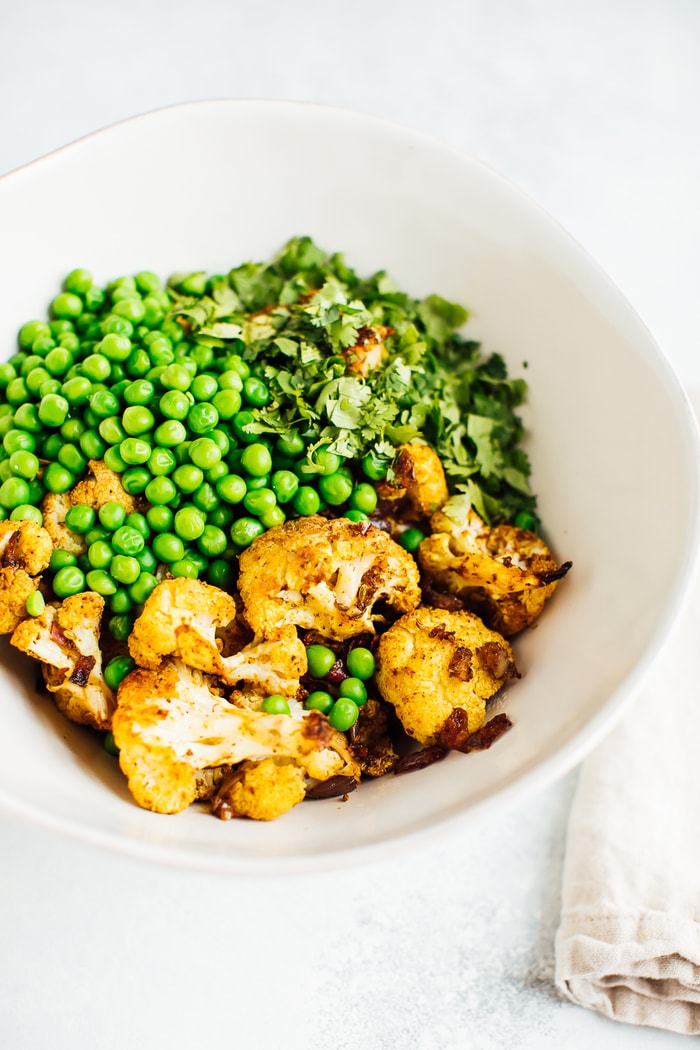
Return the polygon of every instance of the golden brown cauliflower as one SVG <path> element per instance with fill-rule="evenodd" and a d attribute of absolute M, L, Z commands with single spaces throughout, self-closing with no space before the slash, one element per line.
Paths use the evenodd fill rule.
<path fill-rule="evenodd" d="M 71 720 L 103 730 L 110 729 L 115 697 L 103 678 L 101 653 L 99 645 L 100 624 L 105 600 L 95 592 L 84 592 L 66 598 L 60 605 L 48 604 L 40 616 L 24 620 L 15 630 L 10 640 L 12 645 L 41 662 L 43 675 L 48 689 L 53 693 L 57 707 Z"/>
<path fill-rule="evenodd" d="M 428 517 L 441 508 L 448 499 L 449 493 L 442 463 L 437 454 L 430 446 L 412 443 L 401 446 L 393 466 L 394 482 L 383 482 L 376 487 L 380 497 L 391 502 L 399 501 L 402 506 L 401 516 L 407 519 Z"/>
<path fill-rule="evenodd" d="M 88 460 L 88 474 L 70 490 L 69 497 L 72 505 L 86 505 L 92 507 L 96 511 L 106 503 L 114 501 L 122 505 L 128 513 L 136 512 L 139 505 L 137 500 L 123 489 L 119 475 L 108 468 L 102 460 Z"/>
<path fill-rule="evenodd" d="M 299 679 L 307 670 L 306 649 L 293 626 L 285 627 L 278 631 L 274 641 L 254 638 L 235 652 L 224 655 L 218 632 L 224 633 L 229 646 L 241 637 L 240 625 L 234 633 L 227 630 L 229 624 L 235 622 L 238 612 L 235 599 L 224 591 L 198 580 L 186 578 L 169 578 L 158 584 L 146 601 L 141 614 L 136 621 L 128 643 L 131 655 L 140 666 L 152 669 L 157 668 L 164 656 L 175 656 L 188 666 L 219 677 L 228 685 L 234 686 L 246 683 L 256 688 L 263 696 L 275 693 L 295 697 L 300 685 Z"/>
<path fill-rule="evenodd" d="M 46 530 L 36 522 L 30 520 L 17 522 L 2 520 L 0 524 L 0 634 L 13 632 L 20 622 L 27 617 L 26 600 L 39 586 L 39 574 L 48 567 L 52 550 L 51 538 Z"/>
<path fill-rule="evenodd" d="M 303 769 L 290 759 L 267 758 L 259 761 L 245 761 L 220 785 L 212 806 L 212 812 L 223 820 L 235 817 L 246 817 L 251 819 L 267 821 L 276 819 L 291 809 L 304 799 L 306 792 L 306 777 Z"/>
<path fill-rule="evenodd" d="M 212 649 L 216 650 L 216 630 L 234 620 L 237 614 L 236 600 L 227 593 L 202 581 L 181 577 L 164 579 L 156 586 L 147 599 L 140 615 L 135 622 L 128 642 L 130 654 L 140 667 L 156 669 L 164 657 L 170 655 L 179 655 L 179 635 L 185 628 L 198 639 L 203 652 Z"/>
<path fill-rule="evenodd" d="M 271 639 L 286 624 L 317 630 L 327 638 L 342 640 L 363 632 L 374 632 L 374 604 L 382 599 L 401 613 L 415 608 L 420 599 L 418 570 L 413 558 L 384 532 L 365 522 L 355 523 L 345 518 L 327 519 L 316 515 L 289 521 L 262 534 L 240 556 L 239 590 L 244 603 L 246 618 L 256 632 Z"/>
<path fill-rule="evenodd" d="M 234 706 L 216 692 L 216 686 L 211 678 L 177 660 L 166 659 L 157 671 L 136 668 L 120 684 L 112 728 L 116 745 L 120 750 L 119 761 L 135 800 L 144 808 L 163 813 L 176 813 L 187 807 L 197 796 L 197 771 L 267 757 L 291 758 L 312 778 L 323 781 L 338 773 L 359 777 L 359 773 L 342 734 L 332 728 L 325 717 L 314 711 L 300 713 L 299 717 L 273 715 Z"/>
<path fill-rule="evenodd" d="M 546 544 L 534 533 L 511 525 L 501 525 L 490 529 L 471 508 L 465 519 L 459 523 L 443 511 L 435 514 L 431 519 L 432 534 L 420 544 L 418 558 L 422 568 L 434 585 L 462 599 L 468 607 L 479 614 L 489 626 L 508 637 L 530 625 L 543 610 L 546 601 L 553 594 L 558 582 L 570 569 L 571 561 L 558 566 Z"/>
<path fill-rule="evenodd" d="M 486 628 L 477 616 L 466 611 L 454 612 L 422 607 L 398 620 L 381 637 L 377 653 L 376 681 L 383 698 L 392 704 L 407 734 L 422 744 L 436 744 L 441 728 L 456 707 L 467 712 L 469 732 L 473 732 L 483 724 L 487 699 L 496 693 L 508 678 L 519 677 L 509 644 L 498 634 Z"/>

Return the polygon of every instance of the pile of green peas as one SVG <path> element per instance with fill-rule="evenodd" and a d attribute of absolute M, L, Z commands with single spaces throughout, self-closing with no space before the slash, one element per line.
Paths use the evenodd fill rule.
<path fill-rule="evenodd" d="M 375 669 L 375 657 L 369 649 L 359 646 L 350 650 L 345 659 L 345 665 L 349 674 L 338 684 L 336 697 L 329 690 L 315 690 L 309 694 L 304 703 L 306 710 L 317 710 L 326 715 L 332 727 L 342 732 L 349 730 L 358 720 L 360 707 L 366 703 L 368 696 L 366 681 L 373 676 Z M 325 680 L 338 660 L 336 653 L 328 647 L 314 642 L 306 647 L 309 676 L 316 680 Z M 289 705 L 283 697 L 274 694 L 263 702 L 262 708 L 269 713 L 289 713 Z"/>
<path fill-rule="evenodd" d="M 125 491 L 146 501 L 145 513 L 127 515 L 117 503 L 107 504 L 96 513 L 88 506 L 73 507 L 65 524 L 84 539 L 88 550 L 79 556 L 60 549 L 52 556 L 53 592 L 58 599 L 90 589 L 104 595 L 112 615 L 107 626 L 116 639 L 129 636 L 135 612 L 155 586 L 157 565 L 165 566 L 172 575 L 203 579 L 224 589 L 232 580 L 234 558 L 260 534 L 292 517 L 315 514 L 328 509 L 356 521 L 366 520 L 378 504 L 373 482 L 386 476 L 386 465 L 369 455 L 356 464 L 321 446 L 310 458 L 305 437 L 296 431 L 273 437 L 256 435 L 249 430 L 271 398 L 267 385 L 237 353 L 191 335 L 171 315 L 172 299 L 159 277 L 148 271 L 120 278 L 101 289 L 85 268 L 69 272 L 60 293 L 51 301 L 49 321 L 33 320 L 21 326 L 18 351 L 0 369 L 0 516 L 43 522 L 40 506 L 46 493 L 67 493 L 86 472 L 89 460 L 101 460 L 120 476 Z M 179 291 L 202 296 L 209 287 L 206 275 L 196 272 L 178 280 Z"/>

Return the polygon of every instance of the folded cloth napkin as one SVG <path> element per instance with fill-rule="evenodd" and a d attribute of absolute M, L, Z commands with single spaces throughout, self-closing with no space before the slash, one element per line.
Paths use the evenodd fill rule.
<path fill-rule="evenodd" d="M 620 724 L 584 763 L 570 818 L 563 882 L 561 921 L 556 940 L 556 983 L 568 997 L 613 1019 L 688 1034 L 700 1034 L 700 573 L 683 617 L 642 686 L 639 697 Z"/>

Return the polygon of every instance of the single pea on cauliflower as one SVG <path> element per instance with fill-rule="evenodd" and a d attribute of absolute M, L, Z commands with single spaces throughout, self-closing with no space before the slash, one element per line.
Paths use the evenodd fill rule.
<path fill-rule="evenodd" d="M 375 633 L 375 621 L 382 617 L 377 603 L 383 602 L 399 614 L 416 608 L 420 600 L 419 573 L 414 559 L 384 532 L 367 522 L 354 523 L 345 518 L 329 519 L 315 515 L 289 521 L 262 534 L 240 557 L 239 588 L 248 622 L 263 637 L 273 637 L 285 624 L 315 630 L 329 639 L 343 640 L 364 632 Z"/>
<path fill-rule="evenodd" d="M 37 590 L 40 582 L 40 574 L 48 567 L 52 550 L 51 538 L 45 529 L 33 520 L 16 521 L 4 520 L 0 522 L 0 634 L 11 633 L 27 615 L 26 606 L 27 599 Z"/>
<path fill-rule="evenodd" d="M 421 607 L 399 619 L 381 636 L 377 653 L 376 681 L 383 698 L 392 704 L 407 734 L 422 744 L 432 745 L 437 742 L 444 724 L 457 707 L 467 713 L 469 731 L 473 732 L 484 723 L 487 702 L 509 679 L 519 677 L 510 645 L 498 634 L 486 628 L 477 616 L 466 611 L 456 612 Z"/>

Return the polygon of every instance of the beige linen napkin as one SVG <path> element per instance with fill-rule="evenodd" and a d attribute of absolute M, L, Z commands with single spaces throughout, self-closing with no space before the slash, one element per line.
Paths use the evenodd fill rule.
<path fill-rule="evenodd" d="M 689 1034 L 700 1034 L 700 574 L 683 617 L 641 688 L 640 695 L 617 728 L 584 763 L 570 818 L 563 882 L 561 921 L 556 940 L 556 980 L 560 989 L 574 1001 L 617 1020 Z"/>

